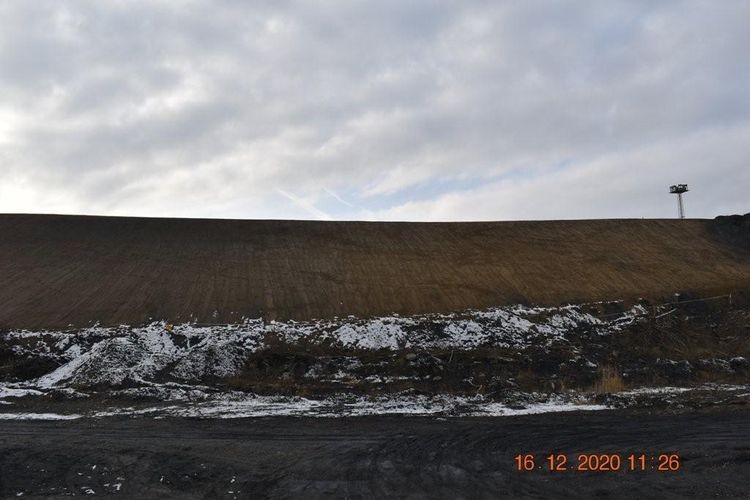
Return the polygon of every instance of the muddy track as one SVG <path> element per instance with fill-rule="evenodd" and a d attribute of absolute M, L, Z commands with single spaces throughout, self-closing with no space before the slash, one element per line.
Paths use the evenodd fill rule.
<path fill-rule="evenodd" d="M 7 498 L 23 492 L 25 497 L 80 494 L 86 490 L 132 498 L 494 498 L 507 497 L 550 498 L 612 497 L 621 498 L 750 498 L 750 413 L 723 412 L 673 415 L 648 415 L 621 411 L 516 417 L 447 419 L 374 417 L 342 419 L 269 418 L 236 420 L 154 419 L 109 419 L 62 422 L 0 422 L 0 493 Z M 520 452 L 545 455 L 553 451 L 574 455 L 579 452 L 646 453 L 677 452 L 683 459 L 679 472 L 516 472 L 513 457 Z"/>

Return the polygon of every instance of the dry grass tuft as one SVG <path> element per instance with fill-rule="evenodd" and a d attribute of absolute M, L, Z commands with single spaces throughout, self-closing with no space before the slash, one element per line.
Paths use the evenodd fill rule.
<path fill-rule="evenodd" d="M 593 387 L 593 391 L 597 394 L 616 393 L 624 390 L 625 386 L 624 382 L 618 370 L 612 366 L 601 366 L 599 370 L 599 379 Z"/>

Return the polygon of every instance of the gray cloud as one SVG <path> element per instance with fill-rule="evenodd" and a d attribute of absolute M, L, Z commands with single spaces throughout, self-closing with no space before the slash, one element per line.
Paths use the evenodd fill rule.
<path fill-rule="evenodd" d="M 232 217 L 363 218 L 435 220 L 672 216 L 674 200 L 664 193 L 669 182 L 692 182 L 688 215 L 703 216 L 750 210 L 741 187 L 748 184 L 750 113 L 749 5 L 742 1 L 465 2 L 243 2 L 231 1 L 137 2 L 55 1 L 25 2 L 18 0 L 0 5 L 0 211 Z"/>

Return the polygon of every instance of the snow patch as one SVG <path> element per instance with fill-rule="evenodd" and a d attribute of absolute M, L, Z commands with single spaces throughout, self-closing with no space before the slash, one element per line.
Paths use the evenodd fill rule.
<path fill-rule="evenodd" d="M 11 397 L 16 398 L 28 396 L 35 396 L 42 395 L 42 392 L 34 389 L 26 388 L 20 386 L 16 384 L 0 384 L 0 399 Z"/>
<path fill-rule="evenodd" d="M 74 414 L 39 413 L 29 413 L 25 412 L 21 413 L 4 413 L 0 412 L 0 420 L 73 420 L 82 418 L 82 415 Z"/>
<path fill-rule="evenodd" d="M 583 311 L 579 305 L 553 308 L 516 306 L 444 315 L 437 314 L 408 317 L 393 316 L 368 320 L 350 319 L 303 322 L 266 322 L 253 320 L 234 325 L 205 325 L 183 324 L 168 328 L 162 322 L 140 327 L 94 327 L 72 331 L 11 331 L 6 334 L 6 341 L 18 357 L 40 357 L 58 362 L 58 368 L 26 384 L 36 389 L 106 386 L 141 386 L 169 381 L 197 382 L 228 377 L 238 373 L 252 353 L 281 341 L 290 344 L 333 345 L 352 350 L 446 349 L 473 349 L 485 347 L 511 348 L 521 350 L 534 346 L 544 347 L 567 342 L 569 337 L 585 328 L 603 336 L 620 330 L 624 321 L 634 321 L 647 311 L 639 305 L 610 322 L 604 322 Z"/>
<path fill-rule="evenodd" d="M 277 396 L 263 396 L 241 393 L 230 393 L 215 396 L 200 402 L 137 409 L 131 408 L 117 408 L 89 415 L 98 418 L 114 416 L 156 416 L 229 419 L 286 416 L 324 417 L 328 418 L 385 415 L 428 416 L 507 416 L 570 411 L 595 411 L 607 409 L 604 405 L 586 404 L 572 398 L 567 399 L 557 396 L 552 397 L 545 401 L 530 403 L 522 408 L 509 407 L 501 403 L 486 400 L 480 396 L 468 397 L 445 395 L 430 396 L 410 395 L 385 396 L 376 398 L 357 397 L 341 394 L 318 400 L 299 397 Z"/>

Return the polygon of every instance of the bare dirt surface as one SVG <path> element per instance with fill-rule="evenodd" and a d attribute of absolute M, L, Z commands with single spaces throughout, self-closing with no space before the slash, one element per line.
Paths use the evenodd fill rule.
<path fill-rule="evenodd" d="M 0 421 L 0 493 L 4 497 L 40 497 L 90 494 L 140 498 L 645 498 L 750 498 L 750 414 L 745 411 L 724 411 L 661 416 L 627 411 L 555 414 L 516 417 L 436 419 L 432 418 L 366 417 L 341 419 L 269 418 L 228 420 L 109 418 L 60 422 Z M 515 471 L 514 455 L 533 452 L 540 463 L 549 452 L 566 453 L 573 462 L 577 453 L 646 453 L 649 457 L 664 453 L 679 453 L 682 467 L 676 472 L 639 471 L 585 472 Z"/>
<path fill-rule="evenodd" d="M 373 317 L 395 313 L 405 315 L 478 309 L 516 303 L 553 304 L 615 299 L 660 298 L 681 291 L 704 297 L 750 287 L 750 260 L 747 217 L 706 220 L 604 220 L 537 222 L 399 223 L 167 219 L 35 215 L 0 215 L 0 328 L 63 328 L 70 324 L 85 326 L 97 321 L 105 325 L 140 324 L 151 318 L 182 322 L 237 322 L 243 317 L 306 320 L 341 316 Z"/>

